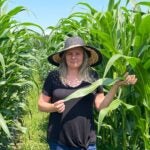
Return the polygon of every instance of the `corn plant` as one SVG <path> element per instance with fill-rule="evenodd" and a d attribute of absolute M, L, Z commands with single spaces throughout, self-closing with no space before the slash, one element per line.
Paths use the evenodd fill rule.
<path fill-rule="evenodd" d="M 18 143 L 20 143 L 19 139 L 20 133 L 25 133 L 26 129 L 23 125 L 22 117 L 26 110 L 27 101 L 26 97 L 31 87 L 35 86 L 37 87 L 36 83 L 34 80 L 33 72 L 37 72 L 40 65 L 40 61 L 38 60 L 36 56 L 39 47 L 43 47 L 42 40 L 44 40 L 44 34 L 40 34 L 28 28 L 28 26 L 35 26 L 39 28 L 43 33 L 43 29 L 40 26 L 33 23 L 19 23 L 15 20 L 13 18 L 15 15 L 26 9 L 22 6 L 19 6 L 7 12 L 4 8 L 5 8 L 6 0 L 0 0 L 0 149 L 6 149 L 10 148 L 11 149 Z"/>
<path fill-rule="evenodd" d="M 96 68 L 101 78 L 110 78 L 114 79 L 118 77 L 121 77 L 127 72 L 136 74 L 138 81 L 136 85 L 127 87 L 120 88 L 113 103 L 107 108 L 95 113 L 95 120 L 97 127 L 97 145 L 98 149 L 119 149 L 125 150 L 130 149 L 139 150 L 143 149 L 147 150 L 150 149 L 150 118 L 149 120 L 150 112 L 150 74 L 150 44 L 150 30 L 149 26 L 150 20 L 150 15 L 148 9 L 143 12 L 140 6 L 143 5 L 149 9 L 150 3 L 141 1 L 139 2 L 127 0 L 125 6 L 121 6 L 121 0 L 118 1 L 110 0 L 106 11 L 102 12 L 97 10 L 86 3 L 80 3 L 78 4 L 88 9 L 86 12 L 77 12 L 70 14 L 68 18 L 64 18 L 60 20 L 57 26 L 53 27 L 49 27 L 52 31 L 49 37 L 50 44 L 49 45 L 50 53 L 62 48 L 62 42 L 66 37 L 74 35 L 79 35 L 89 44 L 99 49 L 103 55 L 103 61 L 102 65 Z M 74 97 L 79 94 L 84 94 L 76 92 L 65 99 L 67 100 Z M 129 2 L 133 2 L 133 9 L 128 9 Z M 104 91 L 107 92 L 110 88 L 110 86 L 104 85 Z M 84 95 L 91 91 L 88 89 L 82 91 L 88 91 Z M 60 45 L 56 44 L 60 42 Z"/>
<path fill-rule="evenodd" d="M 121 0 L 118 1 L 110 0 L 106 11 L 102 12 L 92 7 L 87 3 L 81 2 L 77 4 L 88 9 L 84 12 L 76 12 L 69 15 L 68 18 L 61 19 L 55 27 L 49 26 L 51 32 L 49 36 L 45 36 L 43 29 L 39 25 L 32 23 L 19 23 L 13 19 L 13 16 L 20 12 L 25 10 L 25 7 L 19 6 L 7 12 L 4 11 L 4 5 L 7 0 L 1 0 L 0 3 L 0 59 L 0 111 L 0 148 L 5 149 L 10 148 L 10 143 L 19 143 L 18 138 L 20 132 L 25 132 L 26 128 L 23 127 L 22 116 L 26 107 L 26 96 L 29 90 L 29 87 L 37 85 L 34 81 L 34 73 L 40 74 L 42 80 L 47 72 L 52 66 L 47 66 L 47 55 L 63 47 L 63 41 L 66 37 L 74 35 L 79 35 L 85 40 L 87 44 L 91 45 L 99 49 L 103 55 L 103 61 L 102 65 L 97 67 L 96 69 L 99 74 L 101 79 L 94 83 L 88 88 L 80 90 L 66 98 L 66 101 L 77 97 L 77 95 L 84 96 L 96 88 L 99 84 L 103 84 L 105 93 L 109 90 L 111 85 L 118 79 L 123 76 L 125 72 L 133 73 L 137 75 L 138 81 L 134 87 L 130 86 L 119 90 L 114 101 L 110 105 L 110 106 L 98 112 L 95 111 L 95 121 L 97 128 L 97 145 L 98 149 L 120 149 L 124 150 L 131 149 L 133 150 L 150 149 L 150 137 L 149 133 L 150 129 L 150 99 L 149 101 L 150 93 L 150 52 L 150 30 L 149 25 L 150 19 L 150 15 L 148 11 L 142 11 L 140 6 L 150 6 L 150 3 L 141 1 L 139 2 L 127 0 L 125 6 L 121 6 Z M 34 26 L 41 30 L 42 34 L 40 34 L 28 28 L 30 26 Z M 128 9 L 129 2 L 133 3 L 133 9 Z"/>

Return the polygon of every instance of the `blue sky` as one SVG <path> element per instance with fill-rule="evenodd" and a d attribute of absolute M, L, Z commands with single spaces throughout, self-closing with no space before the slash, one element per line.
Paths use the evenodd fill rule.
<path fill-rule="evenodd" d="M 41 0 L 9 0 L 7 4 L 8 5 L 8 9 L 11 9 L 17 6 L 23 6 L 27 8 L 29 10 L 27 11 L 22 12 L 18 15 L 16 15 L 15 19 L 16 19 L 20 22 L 32 22 L 37 24 L 41 26 L 45 29 L 49 26 L 53 26 L 57 24 L 57 23 L 61 18 L 65 18 L 69 16 L 72 12 L 74 12 L 78 10 L 82 10 L 81 6 L 77 6 L 75 5 L 79 2 L 85 2 L 89 4 L 98 10 L 105 10 L 108 4 L 108 1 L 110 0 Z"/>
<path fill-rule="evenodd" d="M 43 27 L 43 29 L 45 29 L 49 26 L 55 26 L 61 18 L 65 18 L 69 16 L 72 13 L 78 11 L 83 11 L 83 5 L 82 8 L 78 5 L 79 6 L 75 5 L 79 2 L 85 2 L 89 4 L 96 9 L 100 11 L 105 11 L 107 8 L 109 0 L 8 0 L 7 4 L 8 10 L 9 10 L 17 6 L 23 6 L 28 10 L 20 13 L 21 14 L 16 15 L 15 19 L 19 21 L 20 22 L 30 22 L 35 23 Z M 124 3 L 128 0 L 121 0 L 122 3 Z M 148 1 L 150 0 L 146 0 L 144 1 Z M 133 0 L 131 1 L 134 2 Z M 135 0 L 138 1 L 140 0 Z M 117 1 L 119 0 L 115 0 Z"/>

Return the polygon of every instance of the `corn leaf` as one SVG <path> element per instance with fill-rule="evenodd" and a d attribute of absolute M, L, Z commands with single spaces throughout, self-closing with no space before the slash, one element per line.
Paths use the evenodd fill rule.
<path fill-rule="evenodd" d="M 96 81 L 92 83 L 93 84 L 87 87 L 81 88 L 71 94 L 64 99 L 65 102 L 75 98 L 77 98 L 85 96 L 90 93 L 94 91 L 98 86 L 103 85 L 108 85 L 106 86 L 110 85 L 108 86 L 112 85 L 119 80 L 121 80 L 124 78 L 119 77 L 115 79 L 114 80 L 110 78 L 99 79 Z"/>
<path fill-rule="evenodd" d="M 111 11 L 113 9 L 114 5 L 114 0 L 109 0 L 108 9 L 108 11 Z"/>
<path fill-rule="evenodd" d="M 2 66 L 3 70 L 3 75 L 5 78 L 5 62 L 2 54 L 0 52 L 0 62 Z"/>
<path fill-rule="evenodd" d="M 132 67 L 135 67 L 140 61 L 140 59 L 139 58 L 131 57 L 119 54 L 116 54 L 112 56 L 109 60 L 106 66 L 103 76 L 104 79 L 105 77 L 112 65 L 114 65 L 114 62 L 120 58 L 122 57 L 123 58 L 127 60 Z"/>
<path fill-rule="evenodd" d="M 102 123 L 104 119 L 107 115 L 108 113 L 116 109 L 121 105 L 124 105 L 125 106 L 127 110 L 135 108 L 135 106 L 128 104 L 127 104 L 122 101 L 118 99 L 117 99 L 113 101 L 112 102 L 108 107 L 107 107 L 101 110 L 99 114 L 98 121 L 98 133 L 100 130 L 101 125 L 102 127 Z"/>
<path fill-rule="evenodd" d="M 18 130 L 25 134 L 27 132 L 27 128 L 22 126 L 20 122 L 18 121 L 16 121 L 14 122 L 17 128 L 17 130 Z"/>
<path fill-rule="evenodd" d="M 118 100 L 115 100 L 107 107 L 101 110 L 99 114 L 98 121 L 98 133 L 100 130 L 100 128 L 105 117 L 108 113 L 116 109 L 121 105 L 121 101 L 117 99 Z"/>
<path fill-rule="evenodd" d="M 148 34 L 149 36 L 150 32 L 150 27 L 149 26 L 150 18 L 150 14 L 146 14 L 142 16 L 141 24 L 140 24 L 139 28 L 139 32 L 143 35 L 144 34 Z"/>
<path fill-rule="evenodd" d="M 104 79 L 105 77 L 112 65 L 113 65 L 115 61 L 121 57 L 123 57 L 123 55 L 119 54 L 115 54 L 117 55 L 113 55 L 109 60 L 106 66 L 103 77 Z"/>
<path fill-rule="evenodd" d="M 150 6 L 150 2 L 145 2 L 147 1 L 143 2 L 145 1 L 141 2 L 139 2 L 135 5 L 139 5 Z"/>
<path fill-rule="evenodd" d="M 2 7 L 6 0 L 1 0 L 0 3 L 0 7 Z"/>
<path fill-rule="evenodd" d="M 20 25 L 27 26 L 31 26 L 39 28 L 42 32 L 43 33 L 45 33 L 43 29 L 40 25 L 30 22 L 23 22 L 25 23 L 21 23 Z"/>
<path fill-rule="evenodd" d="M 3 131 L 4 131 L 10 139 L 11 136 L 9 130 L 6 124 L 6 122 L 3 117 L 1 113 L 0 114 L 0 127 L 2 127 Z"/>
<path fill-rule="evenodd" d="M 0 80 L 0 86 L 5 85 L 6 84 L 6 80 L 2 80 L 1 82 Z"/>
<path fill-rule="evenodd" d="M 26 10 L 23 6 L 19 6 L 17 7 L 16 7 L 8 12 L 8 16 L 13 16 L 17 14 L 22 11 Z"/>

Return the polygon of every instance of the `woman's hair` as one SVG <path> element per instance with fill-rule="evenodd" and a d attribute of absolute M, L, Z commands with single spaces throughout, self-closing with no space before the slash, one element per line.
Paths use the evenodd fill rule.
<path fill-rule="evenodd" d="M 80 79 L 84 81 L 90 82 L 90 83 L 94 81 L 94 80 L 90 75 L 90 71 L 91 69 L 88 62 L 88 55 L 86 51 L 84 49 L 83 51 L 83 60 L 84 60 L 80 68 L 79 73 Z M 65 57 L 65 53 L 63 53 L 62 56 L 62 61 L 59 67 L 60 78 L 63 84 L 65 84 L 67 73 L 67 65 Z"/>

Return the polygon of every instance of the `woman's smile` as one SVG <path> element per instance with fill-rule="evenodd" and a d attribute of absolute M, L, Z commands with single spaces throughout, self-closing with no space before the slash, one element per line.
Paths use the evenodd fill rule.
<path fill-rule="evenodd" d="M 83 49 L 80 47 L 76 48 L 74 50 L 74 48 L 67 51 L 65 55 L 66 55 L 66 62 L 69 68 L 70 66 L 71 68 L 74 67 L 78 68 L 82 65 L 83 59 Z"/>

